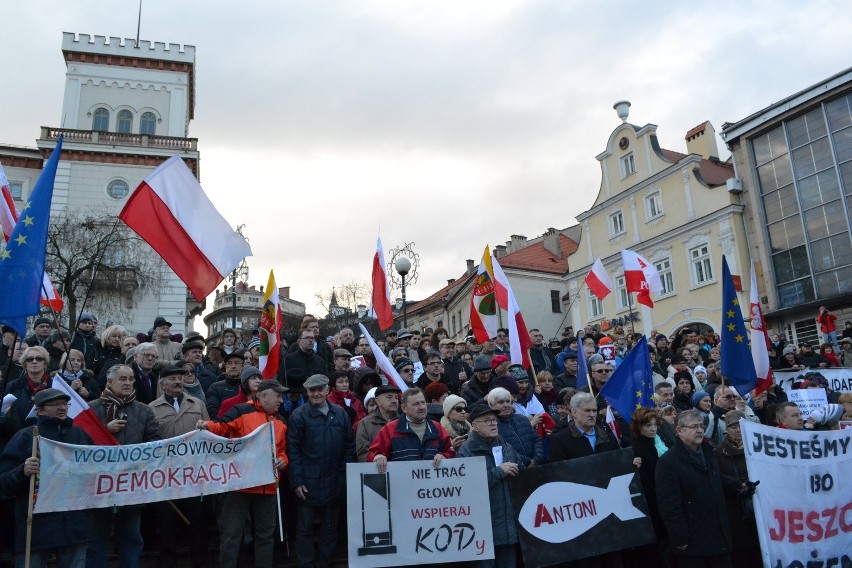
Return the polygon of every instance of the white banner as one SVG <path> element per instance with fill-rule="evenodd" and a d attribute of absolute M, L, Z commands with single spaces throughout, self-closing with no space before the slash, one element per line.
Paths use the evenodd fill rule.
<path fill-rule="evenodd" d="M 274 456 L 270 422 L 243 438 L 230 439 L 219 437 L 205 430 L 194 431 L 174 438 L 141 444 L 117 446 L 88 446 L 67 444 L 40 438 L 40 480 L 34 513 L 88 509 L 137 504 L 219 493 L 265 485 L 276 481 L 272 465 Z"/>
<path fill-rule="evenodd" d="M 776 384 L 780 385 L 785 391 L 789 392 L 792 388 L 793 383 L 809 372 L 817 372 L 826 378 L 832 391 L 852 393 L 852 369 L 846 368 L 828 368 L 826 369 L 807 369 L 796 371 L 781 371 L 773 370 L 773 376 Z"/>
<path fill-rule="evenodd" d="M 812 412 L 818 409 L 823 408 L 828 405 L 827 394 L 823 388 L 809 388 L 807 389 L 798 389 L 787 392 L 790 403 L 794 402 L 799 408 L 802 414 L 803 419 L 807 420 Z"/>
<path fill-rule="evenodd" d="M 494 559 L 487 477 L 484 457 L 445 459 L 437 470 L 433 468 L 430 461 L 388 462 L 387 474 L 379 474 L 374 463 L 347 464 L 348 536 L 349 566 L 370 568 L 383 566 L 422 565 L 426 566 L 438 563 Z"/>
<path fill-rule="evenodd" d="M 852 546 L 852 479 L 849 474 L 852 469 L 852 430 L 813 432 L 781 429 L 741 420 L 747 467 L 751 481 L 761 481 L 754 496 L 754 508 L 765 568 L 796 566 L 839 566 L 847 564 Z"/>

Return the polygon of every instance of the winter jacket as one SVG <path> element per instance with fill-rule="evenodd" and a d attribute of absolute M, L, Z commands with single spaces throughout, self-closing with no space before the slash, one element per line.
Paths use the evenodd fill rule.
<path fill-rule="evenodd" d="M 220 380 L 212 384 L 206 392 L 205 401 L 209 417 L 217 417 L 222 402 L 237 395 L 240 391 L 241 382 L 239 377 L 231 378 L 223 374 L 219 378 Z"/>
<path fill-rule="evenodd" d="M 134 373 L 134 389 L 136 393 L 136 400 L 141 403 L 146 405 L 153 401 L 157 395 L 157 381 L 150 372 L 147 376 L 136 362 L 132 362 L 130 366 Z"/>
<path fill-rule="evenodd" d="M 301 382 L 314 374 L 326 374 L 329 368 L 328 361 L 316 353 L 310 352 L 306 353 L 297 347 L 296 351 L 290 352 L 284 357 L 283 364 L 278 372 L 277 378 L 280 383 L 290 388 L 291 390 L 301 388 L 302 384 L 288 384 L 288 374 L 295 369 L 301 369 L 304 373 L 304 377 Z"/>
<path fill-rule="evenodd" d="M 703 464 L 698 461 L 686 445 L 679 438 L 673 447 L 658 460 L 656 472 L 657 502 L 660 513 L 669 535 L 669 545 L 675 555 L 710 556 L 731 551 L 731 539 L 724 502 L 724 494 L 719 467 L 709 443 L 705 442 L 699 447 L 703 457 Z M 687 549 L 677 550 L 685 544 Z"/>
<path fill-rule="evenodd" d="M 124 429 L 113 435 L 120 445 L 128 445 L 160 440 L 160 436 L 156 418 L 152 409 L 137 400 L 121 408 L 121 412 L 125 415 L 126 424 Z M 101 422 L 106 426 L 108 423 L 106 407 L 100 398 L 90 403 L 90 407 Z"/>
<path fill-rule="evenodd" d="M 355 416 L 355 419 L 351 421 L 353 425 L 356 424 L 366 416 L 366 412 L 362 403 L 351 390 L 344 393 L 338 390 L 332 390 L 327 397 L 328 402 L 345 409 L 347 408 L 351 409 Z M 347 404 L 346 399 L 350 402 Z"/>
<path fill-rule="evenodd" d="M 558 365 L 555 356 L 549 347 L 543 346 L 538 347 L 532 346 L 529 351 L 530 360 L 534 370 L 534 374 L 544 370 L 548 371 L 554 376 L 560 373 L 559 372 Z"/>
<path fill-rule="evenodd" d="M 87 365 L 87 367 L 93 370 L 95 376 L 99 381 L 102 391 L 106 381 L 105 372 L 102 376 L 102 373 L 109 363 L 114 362 L 125 363 L 125 355 L 121 353 L 121 346 L 112 346 L 104 347 L 100 346 L 98 349 L 91 366 Z"/>
<path fill-rule="evenodd" d="M 638 471 L 642 485 L 651 520 L 658 542 L 663 541 L 666 535 L 666 530 L 657 505 L 657 491 L 655 474 L 659 458 L 654 439 L 643 436 L 634 436 L 631 440 L 631 444 L 635 457 L 641 458 L 642 462 Z"/>
<path fill-rule="evenodd" d="M 493 540 L 494 545 L 510 545 L 518 542 L 518 534 L 515 522 L 515 513 L 511 498 L 507 474 L 496 464 L 492 450 L 493 447 L 502 446 L 503 461 L 518 464 L 519 471 L 523 471 L 524 467 L 521 463 L 513 447 L 498 436 L 491 444 L 472 431 L 467 442 L 458 449 L 457 457 L 470 457 L 481 456 L 485 458 L 488 484 Z"/>
<path fill-rule="evenodd" d="M 27 512 L 30 478 L 23 474 L 23 465 L 26 459 L 32 455 L 33 427 L 27 427 L 14 435 L 0 457 L 0 496 L 15 496 L 15 549 L 17 553 L 23 553 L 25 549 Z M 80 510 L 64 512 L 41 513 L 33 515 L 31 548 L 34 552 L 86 543 L 90 541 L 93 522 L 91 510 Z M 72 425 L 72 419 L 61 420 L 44 416 L 38 416 L 37 423 L 40 437 L 65 443 L 81 445 L 93 445 L 92 441 L 86 433 Z M 4 529 L 12 531 L 12 526 Z"/>
<path fill-rule="evenodd" d="M 494 377 L 492 373 L 487 383 L 482 383 L 475 377 L 469 380 L 460 387 L 460 396 L 465 399 L 468 405 L 472 405 L 478 401 L 484 399 L 487 394 L 494 388 Z"/>
<path fill-rule="evenodd" d="M 209 420 L 209 416 L 203 402 L 189 395 L 184 394 L 180 403 L 180 410 L 176 411 L 172 403 L 168 402 L 163 395 L 148 405 L 153 411 L 161 438 L 165 439 L 177 436 L 193 431 L 196 427 L 198 420 Z"/>
<path fill-rule="evenodd" d="M 328 404 L 327 415 L 309 403 L 294 410 L 289 419 L 288 438 L 290 462 L 288 473 L 289 486 L 292 490 L 303 485 L 307 488 L 305 505 L 312 506 L 328 505 L 339 501 L 344 493 L 346 482 L 346 464 L 355 462 L 354 434 L 351 423 L 345 411 L 335 404 Z"/>
<path fill-rule="evenodd" d="M 5 394 L 11 394 L 17 397 L 6 414 L 6 430 L 9 436 L 28 425 L 33 425 L 33 419 L 27 420 L 27 416 L 32 409 L 33 405 L 32 401 L 34 396 L 32 385 L 25 374 L 18 378 L 7 383 Z M 44 376 L 41 380 L 47 383 L 48 389 L 52 383 L 49 376 Z"/>
<path fill-rule="evenodd" d="M 78 328 L 73 335 L 71 342 L 70 348 L 80 350 L 83 354 L 86 368 L 92 369 L 94 362 L 98 357 L 101 343 L 94 331 L 86 332 L 81 332 Z"/>
<path fill-rule="evenodd" d="M 444 368 L 443 375 L 447 380 L 446 382 L 450 390 L 450 393 L 458 395 L 462 383 L 459 379 L 460 373 L 464 372 L 469 381 L 473 376 L 473 370 L 459 358 L 455 356 L 447 359 L 442 359 L 444 363 Z"/>
<path fill-rule="evenodd" d="M 373 414 L 369 415 L 362 420 L 358 422 L 355 437 L 356 457 L 359 462 L 365 462 L 371 445 L 378 433 L 389 421 L 382 417 L 377 409 Z M 399 416 L 395 415 L 391 420 L 395 420 Z"/>
<path fill-rule="evenodd" d="M 441 425 L 430 420 L 426 420 L 426 430 L 422 442 L 410 428 L 407 416 L 403 414 L 399 419 L 390 422 L 380 430 L 370 447 L 367 457 L 367 461 L 373 461 L 377 455 L 383 455 L 390 461 L 432 460 L 438 452 L 448 458 L 454 457 L 454 453 L 449 436 Z"/>
<path fill-rule="evenodd" d="M 500 437 L 514 448 L 523 466 L 528 468 L 533 461 L 536 465 L 542 465 L 544 461 L 544 449 L 542 440 L 531 426 L 528 418 L 513 412 L 508 418 L 498 417 L 498 433 Z"/>
<path fill-rule="evenodd" d="M 828 312 L 824 312 L 819 314 L 816 318 L 820 325 L 820 332 L 823 334 L 828 334 L 836 331 L 836 324 L 834 323 L 837 319 L 837 316 L 835 314 Z"/>
<path fill-rule="evenodd" d="M 734 549 L 759 549 L 759 543 L 752 501 L 751 497 L 738 495 L 733 489 L 749 479 L 749 475 L 746 465 L 745 453 L 742 447 L 738 448 L 732 444 L 731 440 L 727 439 L 714 451 L 724 485 L 730 488 L 726 495 L 725 502 L 732 539 Z"/>
<path fill-rule="evenodd" d="M 449 393 L 458 395 L 460 391 L 460 384 L 458 380 L 458 371 L 454 374 L 450 373 L 444 373 L 437 381 L 447 386 Z M 413 385 L 423 390 L 434 381 L 427 376 L 424 372 Z"/>
<path fill-rule="evenodd" d="M 228 438 L 240 438 L 248 435 L 268 422 L 272 422 L 274 432 L 276 457 L 284 461 L 286 467 L 288 462 L 287 449 L 287 427 L 278 415 L 267 413 L 258 402 L 236 405 L 219 422 L 207 421 L 207 428 L 211 433 Z M 244 493 L 275 495 L 278 482 L 278 478 L 270 484 L 239 490 Z"/>
<path fill-rule="evenodd" d="M 589 456 L 607 451 L 619 450 L 619 445 L 609 434 L 607 429 L 595 424 L 594 428 L 596 436 L 594 449 L 588 440 L 577 427 L 575 423 L 571 422 L 568 427 L 558 433 L 551 436 L 551 463 L 566 460 Z"/>

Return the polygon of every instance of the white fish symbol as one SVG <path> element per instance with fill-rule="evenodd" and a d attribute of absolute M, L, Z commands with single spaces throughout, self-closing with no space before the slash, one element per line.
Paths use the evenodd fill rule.
<path fill-rule="evenodd" d="M 580 484 L 567 482 L 553 482 L 544 484 L 535 490 L 526 500 L 520 511 L 518 520 L 522 527 L 535 537 L 541 540 L 552 543 L 566 542 L 582 534 L 602 521 L 612 514 L 622 521 L 629 521 L 647 516 L 633 505 L 629 486 L 635 474 L 631 473 L 611 478 L 607 489 Z"/>

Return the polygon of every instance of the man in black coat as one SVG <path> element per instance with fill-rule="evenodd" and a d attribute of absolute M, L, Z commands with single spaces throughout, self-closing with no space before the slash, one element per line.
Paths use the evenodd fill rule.
<path fill-rule="evenodd" d="M 330 566 L 336 543 L 339 537 L 337 528 L 340 508 L 345 501 L 346 463 L 355 463 L 355 451 L 353 430 L 348 416 L 341 407 L 327 402 L 329 390 L 329 378 L 320 374 L 315 374 L 304 381 L 309 403 L 294 410 L 288 422 L 287 443 L 290 462 L 288 472 L 289 484 L 297 499 L 297 517 L 296 554 L 302 566 Z M 314 545 L 314 518 L 319 520 L 320 528 L 318 542 Z"/>
<path fill-rule="evenodd" d="M 237 395 L 239 391 L 241 383 L 241 374 L 245 361 L 244 356 L 245 350 L 238 349 L 233 352 L 225 356 L 223 363 L 224 371 L 219 377 L 218 381 L 210 385 L 206 393 L 206 398 L 205 402 L 210 418 L 215 420 L 218 415 L 219 409 L 223 401 Z"/>
<path fill-rule="evenodd" d="M 558 366 L 556 358 L 551 349 L 544 344 L 544 338 L 541 331 L 536 328 L 529 330 L 529 336 L 531 341 L 530 356 L 531 363 L 534 369 L 534 375 L 541 371 L 548 371 L 553 375 L 558 374 Z"/>
<path fill-rule="evenodd" d="M 300 333 L 296 350 L 287 354 L 284 358 L 284 363 L 278 372 L 277 378 L 279 382 L 292 390 L 296 388 L 301 388 L 301 384 L 290 384 L 287 377 L 293 370 L 300 369 L 299 376 L 306 378 L 316 374 L 324 374 L 328 372 L 328 362 L 314 351 L 314 346 L 316 339 L 313 332 L 309 329 L 303 329 Z"/>
<path fill-rule="evenodd" d="M 76 566 L 85 563 L 87 546 L 91 538 L 92 515 L 90 510 L 43 513 L 32 516 L 32 566 L 46 566 L 48 560 L 54 552 L 57 556 L 59 566 Z M 15 495 L 16 538 L 15 545 L 18 562 L 23 565 L 27 530 L 26 525 L 30 477 L 39 473 L 39 459 L 32 456 L 33 427 L 27 427 L 14 435 L 0 457 L 0 495 Z M 72 425 L 72 420 L 68 418 L 68 402 L 71 398 L 60 390 L 49 388 L 36 393 L 33 401 L 36 408 L 39 436 L 56 441 L 80 445 L 91 445 L 92 441 L 86 433 Z"/>
<path fill-rule="evenodd" d="M 656 470 L 657 501 L 660 513 L 669 535 L 669 544 L 681 567 L 703 567 L 723 568 L 730 567 L 731 538 L 720 471 L 711 445 L 704 441 L 704 428 L 702 415 L 694 409 L 679 414 L 676 424 L 677 439 L 674 446 L 659 459 Z"/>

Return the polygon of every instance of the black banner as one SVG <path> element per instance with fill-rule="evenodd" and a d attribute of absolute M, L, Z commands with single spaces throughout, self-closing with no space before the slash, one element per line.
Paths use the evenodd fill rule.
<path fill-rule="evenodd" d="M 511 479 L 510 484 L 524 561 L 527 566 L 544 567 L 654 542 L 655 537 L 638 473 L 632 462 L 634 455 L 630 448 L 531 468 Z"/>

